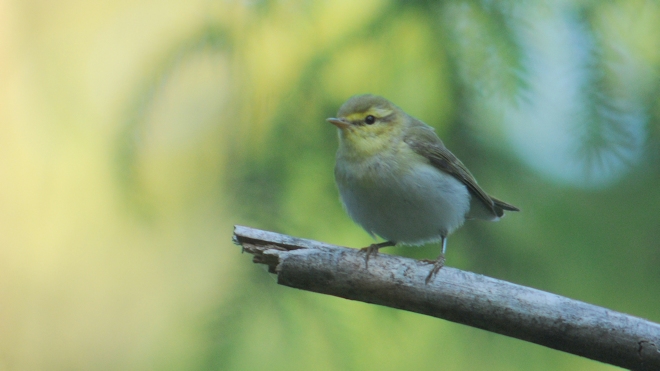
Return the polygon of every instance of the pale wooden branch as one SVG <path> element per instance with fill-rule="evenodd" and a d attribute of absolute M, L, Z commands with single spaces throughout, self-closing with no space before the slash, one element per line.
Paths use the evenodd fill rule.
<path fill-rule="evenodd" d="M 267 265 L 270 271 L 277 274 L 279 284 L 310 291 L 421 313 L 528 341 L 588 358 L 633 370 L 660 370 L 660 325 L 649 321 L 557 295 L 449 267 L 443 267 L 431 283 L 424 284 L 432 265 L 412 259 L 383 254 L 370 257 L 368 268 L 365 267 L 365 254 L 356 249 L 351 249 L 236 225 L 233 240 L 254 257 L 253 262 Z"/>

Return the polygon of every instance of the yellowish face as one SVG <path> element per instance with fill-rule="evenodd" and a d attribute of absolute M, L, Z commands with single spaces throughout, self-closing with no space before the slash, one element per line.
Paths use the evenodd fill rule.
<path fill-rule="evenodd" d="M 340 143 L 346 155 L 353 157 L 366 157 L 381 153 L 395 147 L 395 140 L 400 140 L 402 127 L 402 118 L 400 113 L 395 109 L 376 106 L 371 106 L 365 110 L 358 112 L 348 112 L 337 119 L 330 119 L 328 120 L 340 129 Z"/>

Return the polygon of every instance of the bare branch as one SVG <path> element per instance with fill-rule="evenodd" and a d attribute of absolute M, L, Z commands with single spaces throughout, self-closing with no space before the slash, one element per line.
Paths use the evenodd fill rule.
<path fill-rule="evenodd" d="M 266 264 L 271 272 L 277 274 L 279 284 L 310 291 L 421 313 L 528 341 L 588 358 L 633 370 L 660 370 L 660 325 L 649 321 L 553 294 L 449 267 L 442 268 L 434 280 L 427 285 L 425 280 L 432 266 L 418 260 L 383 254 L 370 257 L 369 268 L 365 268 L 364 254 L 356 250 L 236 225 L 233 240 L 253 256 L 254 263 Z"/>

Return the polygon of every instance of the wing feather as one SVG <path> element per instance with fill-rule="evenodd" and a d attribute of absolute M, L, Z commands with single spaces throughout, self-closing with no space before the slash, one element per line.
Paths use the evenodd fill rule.
<path fill-rule="evenodd" d="M 431 127 L 411 117 L 415 121 L 406 134 L 404 141 L 417 153 L 428 159 L 433 166 L 442 171 L 453 176 L 464 184 L 473 196 L 477 198 L 494 216 L 501 217 L 505 211 L 502 210 L 519 211 L 519 209 L 514 206 L 490 196 L 478 185 L 475 178 L 458 158 L 446 148 L 440 139 L 435 133 Z"/>

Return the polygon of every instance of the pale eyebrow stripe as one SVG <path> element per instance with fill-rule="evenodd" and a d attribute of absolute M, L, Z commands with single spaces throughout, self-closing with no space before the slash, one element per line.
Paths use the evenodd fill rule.
<path fill-rule="evenodd" d="M 390 115 L 393 111 L 389 109 L 379 108 L 375 108 L 370 110 L 366 113 L 372 113 L 376 115 L 374 116 L 380 117 L 384 117 Z"/>
<path fill-rule="evenodd" d="M 380 120 L 384 122 L 388 122 L 392 121 L 395 117 L 394 112 L 393 112 L 388 115 L 381 117 Z"/>
<path fill-rule="evenodd" d="M 394 113 L 394 111 L 390 109 L 385 108 L 381 108 L 375 107 L 363 112 L 354 113 L 345 117 L 350 121 L 362 121 L 364 117 L 371 114 L 381 119 L 384 119 L 384 121 L 388 121 L 386 118 Z"/>

